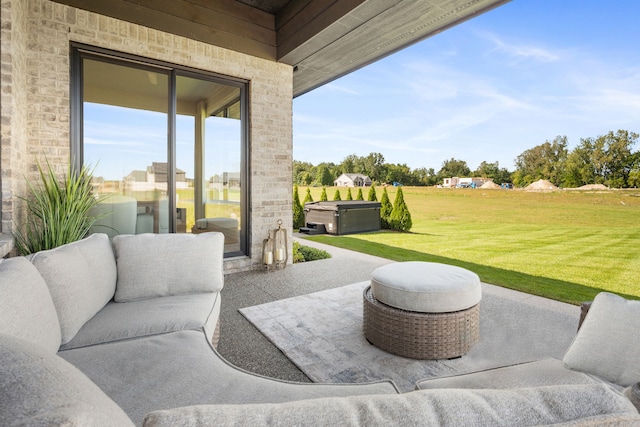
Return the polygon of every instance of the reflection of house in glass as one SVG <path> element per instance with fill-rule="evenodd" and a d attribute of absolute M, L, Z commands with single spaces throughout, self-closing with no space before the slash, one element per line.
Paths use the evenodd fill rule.
<path fill-rule="evenodd" d="M 136 191 L 167 190 L 167 176 L 168 166 L 166 162 L 153 162 L 151 166 L 148 166 L 146 170 L 134 170 L 124 177 L 126 191 Z M 184 188 L 188 188 L 188 181 L 186 177 L 186 172 L 176 168 L 176 188 L 180 189 Z"/>

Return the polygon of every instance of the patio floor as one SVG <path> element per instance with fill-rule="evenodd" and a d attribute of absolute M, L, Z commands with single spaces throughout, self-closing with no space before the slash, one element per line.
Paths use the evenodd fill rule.
<path fill-rule="evenodd" d="M 293 381 L 310 382 L 309 378 L 302 372 L 251 324 L 239 313 L 238 309 L 290 297 L 301 295 L 369 280 L 371 272 L 378 267 L 394 261 L 317 243 L 294 236 L 294 239 L 302 240 L 302 244 L 323 249 L 332 254 L 333 258 L 291 265 L 284 270 L 268 273 L 260 271 L 252 271 L 232 274 L 225 276 L 225 286 L 222 292 L 221 327 L 221 335 L 218 350 L 228 361 L 243 369 L 270 377 Z M 498 296 L 569 315 L 571 319 L 575 318 L 575 327 L 579 317 L 580 307 L 570 305 L 491 285 L 483 285 L 483 292 L 489 292 Z"/>

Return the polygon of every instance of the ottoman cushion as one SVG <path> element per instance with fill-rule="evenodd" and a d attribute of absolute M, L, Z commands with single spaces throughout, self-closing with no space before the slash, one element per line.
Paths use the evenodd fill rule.
<path fill-rule="evenodd" d="M 379 301 L 390 306 L 405 310 L 428 313 L 438 313 L 453 312 L 467 309 L 479 303 L 481 299 L 481 284 L 478 275 L 468 270 L 458 267 L 439 263 L 421 262 L 400 262 L 383 266 L 373 271 L 371 278 L 371 285 L 374 297 Z"/>

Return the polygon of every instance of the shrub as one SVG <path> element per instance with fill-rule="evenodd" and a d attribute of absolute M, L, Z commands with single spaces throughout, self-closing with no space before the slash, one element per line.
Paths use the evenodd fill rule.
<path fill-rule="evenodd" d="M 327 188 L 323 187 L 320 197 L 320 201 L 328 201 L 328 199 L 326 189 Z"/>
<path fill-rule="evenodd" d="M 375 189 L 376 188 L 372 185 L 369 190 L 367 200 L 370 201 L 377 201 L 377 197 Z"/>
<path fill-rule="evenodd" d="M 313 199 L 310 191 L 310 187 L 309 189 L 308 187 L 306 193 L 305 198 L 302 204 L 303 208 L 306 203 L 313 202 Z"/>
<path fill-rule="evenodd" d="M 298 229 L 305 225 L 305 221 L 303 208 L 300 202 L 299 195 L 298 186 L 295 184 L 293 192 L 293 228 Z"/>
<path fill-rule="evenodd" d="M 392 210 L 393 210 L 393 206 L 390 201 L 387 191 L 386 186 L 383 191 L 383 194 L 381 198 L 381 208 L 380 212 L 381 220 L 381 226 L 384 230 L 390 228 L 389 222 Z"/>
<path fill-rule="evenodd" d="M 293 262 L 295 263 L 311 261 L 331 258 L 331 255 L 326 251 L 319 249 L 299 244 L 299 242 L 293 242 Z"/>
<path fill-rule="evenodd" d="M 347 191 L 346 200 L 353 200 L 353 197 L 351 192 L 351 188 L 349 188 L 351 187 L 347 188 Z"/>
<path fill-rule="evenodd" d="M 389 224 L 390 228 L 399 231 L 409 231 L 412 226 L 412 222 L 410 213 L 408 208 L 404 200 L 403 195 L 402 188 L 398 186 L 398 188 L 394 202 L 393 209 L 389 218 Z"/>
<path fill-rule="evenodd" d="M 363 192 L 362 193 L 362 188 L 359 188 L 358 191 L 356 198 L 356 200 L 364 201 Z"/>
<path fill-rule="evenodd" d="M 341 201 L 341 197 L 339 189 L 336 189 L 335 194 L 334 192 L 333 200 L 336 201 Z"/>
<path fill-rule="evenodd" d="M 43 170 L 41 164 L 37 162 L 40 179 L 39 188 L 27 180 L 30 197 L 23 199 L 27 207 L 28 215 L 25 225 L 20 229 L 16 229 L 14 233 L 16 250 L 20 255 L 26 255 L 43 250 L 50 249 L 85 238 L 98 217 L 91 215 L 91 209 L 106 198 L 104 197 L 95 197 L 91 181 L 93 171 L 84 166 L 79 170 L 75 170 L 71 165 L 69 175 L 59 181 L 52 166 L 47 162 L 47 171 Z"/>

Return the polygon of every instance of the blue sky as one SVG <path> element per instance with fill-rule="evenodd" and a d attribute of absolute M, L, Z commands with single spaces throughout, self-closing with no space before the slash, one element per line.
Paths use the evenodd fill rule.
<path fill-rule="evenodd" d="M 580 142 L 580 138 L 595 137 L 620 129 L 640 132 L 640 2 L 634 0 L 516 0 L 294 99 L 293 116 L 294 159 L 313 163 L 328 162 L 340 163 L 349 153 L 364 156 L 372 152 L 382 153 L 388 163 L 404 163 L 413 169 L 421 167 L 440 169 L 442 162 L 453 157 L 465 161 L 473 171 L 482 161 L 496 162 L 510 170 L 514 170 L 514 159 L 525 150 L 565 134 L 568 138 L 570 150 Z"/>

